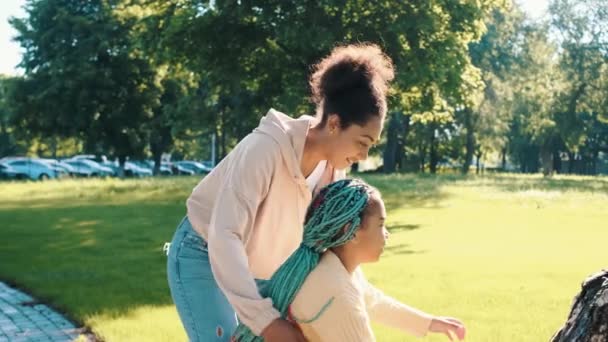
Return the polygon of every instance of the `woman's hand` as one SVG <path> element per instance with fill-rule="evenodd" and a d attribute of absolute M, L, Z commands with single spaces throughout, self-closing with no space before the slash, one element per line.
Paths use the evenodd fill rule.
<path fill-rule="evenodd" d="M 261 335 L 266 342 L 307 342 L 301 331 L 297 329 L 294 325 L 283 319 L 276 319 L 272 322 L 262 331 Z"/>
<path fill-rule="evenodd" d="M 436 333 L 442 333 L 446 335 L 451 340 L 449 341 L 454 341 L 452 334 L 455 335 L 461 342 L 465 337 L 466 333 L 466 329 L 463 323 L 457 319 L 448 317 L 436 317 L 432 319 L 429 329 L 429 331 Z"/>

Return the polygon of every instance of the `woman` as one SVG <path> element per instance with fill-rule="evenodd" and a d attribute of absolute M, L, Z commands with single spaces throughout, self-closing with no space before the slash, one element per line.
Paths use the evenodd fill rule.
<path fill-rule="evenodd" d="M 367 282 L 359 268 L 359 264 L 379 261 L 389 234 L 385 227 L 386 211 L 379 192 L 362 181 L 348 179 L 335 182 L 322 189 L 315 198 L 307 213 L 302 244 L 261 288 L 261 295 L 271 298 L 280 312 L 298 324 L 309 342 L 364 342 L 375 341 L 370 319 L 385 323 L 416 336 L 423 336 L 430 332 L 444 333 L 452 340 L 452 333 L 459 339 L 464 339 L 465 329 L 459 319 L 435 317 L 401 303 L 385 295 Z M 254 336 L 245 324 L 240 324 L 233 338 L 240 342 L 252 342 L 261 340 Z"/>
<path fill-rule="evenodd" d="M 191 341 L 228 341 L 237 324 L 235 315 L 257 335 L 268 341 L 302 341 L 303 337 L 298 329 L 281 317 L 270 299 L 260 296 L 255 279 L 269 279 L 302 242 L 304 216 L 314 191 L 344 176 L 344 169 L 356 162 L 366 159 L 370 148 L 380 137 L 386 113 L 386 94 L 394 73 L 391 60 L 374 44 L 340 46 L 315 66 L 310 82 L 317 113 L 316 118 L 305 116 L 295 119 L 271 109 L 253 132 L 244 138 L 194 189 L 187 201 L 187 215 L 178 227 L 172 240 L 167 266 L 169 286 L 181 320 Z"/>

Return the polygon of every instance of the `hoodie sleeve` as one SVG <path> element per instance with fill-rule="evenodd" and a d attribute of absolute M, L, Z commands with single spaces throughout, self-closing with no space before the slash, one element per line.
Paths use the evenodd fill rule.
<path fill-rule="evenodd" d="M 367 281 L 361 269 L 357 268 L 357 280 L 362 287 L 365 297 L 366 309 L 372 321 L 374 321 L 409 333 L 417 337 L 422 337 L 426 335 L 430 326 L 433 316 L 422 311 L 404 304 L 385 294 Z"/>
<path fill-rule="evenodd" d="M 261 297 L 249 267 L 244 244 L 252 232 L 259 205 L 267 195 L 276 165 L 282 160 L 278 144 L 270 137 L 254 133 L 245 138 L 232 152 L 232 156 L 212 212 L 208 236 L 209 256 L 212 270 L 217 283 L 238 315 L 239 319 L 251 329 L 254 334 L 258 335 L 275 319 L 280 317 L 279 313 L 274 307 L 271 299 Z"/>

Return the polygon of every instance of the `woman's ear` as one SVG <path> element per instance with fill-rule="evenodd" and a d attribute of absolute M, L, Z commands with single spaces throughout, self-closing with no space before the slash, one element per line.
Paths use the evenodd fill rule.
<path fill-rule="evenodd" d="M 328 118 L 327 125 L 330 133 L 336 133 L 339 131 L 340 127 L 340 122 L 341 124 L 340 118 L 337 114 L 333 113 L 335 114 L 330 114 Z"/>

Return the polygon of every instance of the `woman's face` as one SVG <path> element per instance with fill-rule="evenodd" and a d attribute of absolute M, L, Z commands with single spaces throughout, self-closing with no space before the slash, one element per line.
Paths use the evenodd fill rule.
<path fill-rule="evenodd" d="M 378 261 L 385 247 L 389 234 L 385 226 L 386 212 L 384 204 L 378 193 L 373 193 L 370 198 L 368 206 L 365 210 L 361 225 L 355 234 L 355 238 L 349 242 L 356 253 L 357 257 L 361 263 L 372 262 Z"/>
<path fill-rule="evenodd" d="M 372 146 L 378 142 L 383 128 L 384 117 L 379 115 L 373 115 L 364 126 L 353 124 L 344 129 L 340 129 L 340 118 L 335 114 L 331 114 L 328 119 L 327 126 L 329 130 L 329 138 L 327 146 L 327 159 L 336 169 L 344 169 L 361 160 L 367 159 L 369 150 Z"/>

